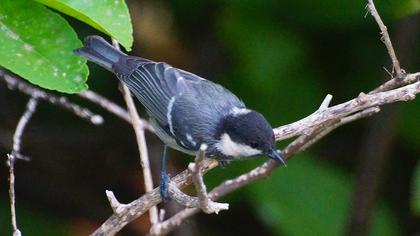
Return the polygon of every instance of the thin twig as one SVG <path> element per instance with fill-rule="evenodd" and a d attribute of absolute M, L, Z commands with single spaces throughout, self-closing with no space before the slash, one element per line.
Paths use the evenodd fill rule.
<path fill-rule="evenodd" d="M 121 204 L 116 198 L 113 192 L 109 190 L 106 190 L 105 192 L 111 207 L 112 208 L 114 213 L 117 214 L 119 214 L 123 211 L 121 210 L 127 207 L 127 205 L 125 204 Z"/>
<path fill-rule="evenodd" d="M 142 215 L 152 207 L 156 205 L 161 202 L 160 190 L 159 186 L 151 191 L 146 193 L 142 196 L 136 200 L 126 205 L 127 207 L 119 214 L 114 214 L 105 221 L 96 231 L 91 234 L 93 236 L 114 235 L 120 231 L 125 225 Z M 192 184 L 192 172 L 187 169 L 172 178 L 171 179 L 171 183 L 175 185 L 178 189 L 182 189 L 191 184 Z M 209 159 L 205 159 L 201 170 L 203 174 L 207 173 L 210 170 L 218 166 L 218 162 L 214 160 Z"/>
<path fill-rule="evenodd" d="M 103 96 L 91 90 L 87 90 L 77 94 L 81 97 L 98 105 L 113 114 L 120 118 L 129 123 L 131 123 L 131 118 L 128 112 L 123 108 L 117 104 Z"/>
<path fill-rule="evenodd" d="M 33 115 L 36 109 L 38 102 L 37 98 L 31 97 L 26 106 L 26 108 L 17 125 L 15 132 L 13 136 L 13 145 L 11 154 L 7 154 L 7 164 L 9 168 L 9 193 L 11 213 L 11 219 L 13 231 L 13 236 L 20 236 L 21 234 L 20 230 L 18 229 L 16 217 L 15 200 L 15 185 L 14 187 L 15 182 L 14 167 L 15 160 L 19 157 L 23 156 L 21 153 L 21 142 L 23 133 L 29 121 Z"/>
<path fill-rule="evenodd" d="M 16 216 L 15 199 L 15 186 L 14 163 L 16 159 L 13 155 L 9 154 L 7 154 L 7 165 L 9 169 L 9 197 L 10 203 L 11 221 L 13 232 L 13 236 L 20 236 L 21 234 L 20 230 L 18 229 Z"/>
<path fill-rule="evenodd" d="M 401 69 L 400 64 L 395 53 L 387 28 L 384 24 L 380 16 L 375 7 L 373 0 L 368 0 L 368 2 L 367 6 L 368 10 L 374 18 L 380 28 L 382 37 L 381 38 L 385 45 L 392 62 L 393 66 L 393 71 L 395 71 L 396 75 L 395 79 L 398 81 L 402 80 L 404 76 L 405 72 Z"/>
<path fill-rule="evenodd" d="M 324 125 L 324 129 L 319 133 L 303 146 L 302 146 L 300 151 L 304 151 L 325 136 L 340 126 L 354 121 L 360 119 L 371 116 L 372 115 L 379 112 L 381 108 L 377 107 L 371 107 L 361 111 L 349 116 L 343 118 L 338 122 L 334 122 L 334 120 L 331 124 L 327 125 Z"/>
<path fill-rule="evenodd" d="M 44 90 L 38 88 L 20 79 L 15 76 L 10 74 L 4 70 L 0 68 L 0 77 L 3 77 L 6 83 L 10 89 L 16 89 L 23 93 L 47 102 L 51 104 L 56 105 L 65 109 L 73 113 L 77 116 L 90 122 L 95 125 L 99 125 L 103 124 L 104 120 L 102 116 L 94 113 L 88 109 L 80 106 L 68 100 L 68 97 L 55 95 Z"/>
<path fill-rule="evenodd" d="M 171 200 L 173 200 L 179 204 L 188 208 L 200 208 L 200 202 L 198 198 L 199 197 L 193 197 L 188 195 L 183 192 L 173 184 L 171 183 L 169 183 L 169 190 L 168 190 L 171 197 Z M 163 220 L 162 216 L 159 217 L 159 218 Z M 159 224 L 158 222 L 157 224 L 153 224 L 155 225 Z"/>
<path fill-rule="evenodd" d="M 88 90 L 77 94 L 81 97 L 98 105 L 113 114 L 125 121 L 131 124 L 131 117 L 128 111 L 123 108 L 119 105 L 110 100 L 103 96 L 91 90 Z M 142 119 L 141 120 L 145 128 L 146 129 L 151 132 L 154 132 L 153 128 L 146 120 Z"/>
<path fill-rule="evenodd" d="M 202 164 L 204 160 L 205 156 L 205 152 L 207 148 L 207 144 L 202 144 L 197 154 L 195 159 L 195 163 L 191 163 L 188 168 L 193 172 L 193 182 L 196 190 L 200 205 L 200 207 L 205 213 L 209 214 L 214 213 L 218 214 L 222 210 L 228 210 L 229 204 L 224 203 L 220 203 L 214 202 L 210 200 L 207 193 L 206 186 L 203 180 L 203 173 L 201 172 Z"/>
<path fill-rule="evenodd" d="M 333 97 L 331 94 L 327 94 L 320 106 L 317 111 L 319 112 L 324 110 L 328 108 L 330 104 Z"/>
<path fill-rule="evenodd" d="M 368 93 L 371 94 L 379 92 L 382 92 L 397 88 L 397 87 L 404 86 L 408 84 L 411 84 L 415 82 L 420 81 L 420 72 L 416 72 L 418 73 L 407 74 L 402 80 L 397 83 L 396 82 L 394 79 L 392 79 L 381 85 L 375 89 Z"/>
<path fill-rule="evenodd" d="M 419 82 L 415 82 L 415 83 L 393 90 L 371 94 L 365 94 L 359 95 L 359 97 L 340 104 L 336 105 L 324 110 L 323 112 L 316 112 L 298 121 L 273 129 L 277 140 L 283 140 L 304 134 L 304 132 L 310 130 L 327 120 L 334 119 L 341 119 L 353 113 L 369 108 L 399 101 L 406 101 L 414 99 L 416 94 L 418 93 L 418 86 Z M 410 74 L 406 75 L 411 77 Z"/>
<path fill-rule="evenodd" d="M 123 88 L 123 95 L 128 108 L 132 123 L 135 133 L 140 155 L 140 162 L 142 169 L 144 181 L 145 189 L 147 193 L 153 190 L 153 181 L 151 172 L 150 167 L 147 144 L 146 145 L 145 130 L 146 125 L 139 116 L 129 89 L 124 83 L 121 83 Z M 149 213 L 150 211 L 150 220 L 152 224 L 158 223 L 158 210 L 155 206 L 150 208 Z M 114 39 L 112 39 L 113 46 L 119 50 L 120 48 L 118 42 Z"/>

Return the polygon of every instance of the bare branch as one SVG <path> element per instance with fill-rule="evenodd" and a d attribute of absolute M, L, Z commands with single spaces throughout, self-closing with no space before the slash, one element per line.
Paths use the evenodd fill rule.
<path fill-rule="evenodd" d="M 131 123 L 131 118 L 128 112 L 123 108 L 117 104 L 112 101 L 111 101 L 99 94 L 91 90 L 87 90 L 77 94 L 81 97 L 98 105 L 113 114 L 120 118 L 129 123 Z"/>
<path fill-rule="evenodd" d="M 328 108 L 330 104 L 333 97 L 332 95 L 328 94 L 327 94 L 320 106 L 318 110 L 316 111 L 320 112 Z"/>
<path fill-rule="evenodd" d="M 154 225 L 150 228 L 149 235 L 154 236 L 160 236 L 165 235 L 169 233 L 174 229 L 181 225 L 185 220 L 194 215 L 200 212 L 200 208 L 187 208 L 177 213 L 173 216 L 167 220 Z"/>
<path fill-rule="evenodd" d="M 396 82 L 396 80 L 392 79 L 381 85 L 377 88 L 368 93 L 371 94 L 379 92 L 382 92 L 397 88 L 397 87 L 404 86 L 408 84 L 411 84 L 417 81 L 420 81 L 420 72 L 416 72 L 418 73 L 407 74 L 401 81 Z"/>
<path fill-rule="evenodd" d="M 38 88 L 20 79 L 15 76 L 10 74 L 4 70 L 0 68 L 0 76 L 4 78 L 4 80 L 7 84 L 10 89 L 16 89 L 23 93 L 31 96 L 45 101 L 51 104 L 59 106 L 73 113 L 77 116 L 90 122 L 95 125 L 99 125 L 103 124 L 104 120 L 102 116 L 94 113 L 88 109 L 80 106 L 68 100 L 68 97 L 55 95 L 44 90 Z"/>
<path fill-rule="evenodd" d="M 117 104 L 103 96 L 91 90 L 88 90 L 77 94 L 81 97 L 98 105 L 113 114 L 127 122 L 131 124 L 131 117 L 128 111 L 127 111 L 123 108 Z M 146 120 L 142 119 L 141 120 L 145 128 L 146 129 L 151 132 L 154 132 L 153 128 Z"/>
<path fill-rule="evenodd" d="M 379 106 L 400 101 L 406 101 L 414 99 L 416 94 L 420 93 L 419 73 L 407 74 L 401 68 L 392 45 L 387 29 L 376 10 L 372 0 L 368 0 L 368 9 L 377 22 L 381 30 L 382 37 L 392 61 L 396 76 L 368 94 L 360 93 L 358 97 L 344 103 L 329 107 L 332 97 L 331 95 L 327 95 L 317 111 L 307 117 L 293 123 L 274 129 L 277 141 L 297 136 L 300 136 L 284 149 L 282 154 L 286 160 L 291 158 L 295 154 L 303 151 L 336 128 L 342 125 L 371 115 L 380 111 Z M 230 180 L 225 181 L 215 188 L 207 195 L 205 188 L 204 183 L 200 182 L 200 178 L 194 181 L 198 190 L 200 198 L 200 205 L 205 205 L 210 199 L 214 200 L 224 195 L 234 191 L 246 185 L 269 175 L 278 164 L 271 160 L 258 167 L 242 175 Z M 153 226 L 150 231 L 150 235 L 165 235 L 178 226 L 186 219 L 200 210 L 197 209 L 185 209 L 175 215 L 169 219 Z M 116 224 L 111 234 L 112 235 L 119 231 L 116 227 L 122 227 L 121 224 Z M 202 182 L 202 175 L 194 171 L 193 178 L 200 177 Z M 112 216 L 103 225 L 110 227 Z M 206 168 L 205 164 L 204 166 L 197 165 L 194 167 Z M 197 155 L 197 163 L 199 158 L 202 155 Z M 175 177 L 178 177 L 186 171 Z M 161 201 L 159 199 L 156 204 Z"/>
<path fill-rule="evenodd" d="M 384 24 L 375 7 L 373 0 L 368 0 L 367 8 L 370 13 L 374 18 L 378 25 L 381 31 L 381 35 L 382 35 L 381 39 L 384 43 L 387 49 L 389 55 L 391 59 L 393 66 L 393 71 L 395 71 L 396 75 L 396 80 L 402 80 L 404 76 L 405 72 L 401 69 L 400 64 L 395 53 L 390 37 L 388 33 L 387 28 Z"/>
<path fill-rule="evenodd" d="M 219 203 L 211 201 L 208 196 L 207 192 L 206 187 L 203 180 L 203 175 L 201 171 L 202 163 L 205 157 L 205 152 L 207 148 L 207 144 L 202 144 L 197 154 L 195 159 L 195 163 L 191 163 L 188 168 L 193 172 L 193 183 L 194 183 L 198 198 L 200 203 L 200 207 L 205 213 L 209 214 L 214 213 L 218 214 L 219 210 L 228 210 L 230 204 L 223 203 Z"/>
<path fill-rule="evenodd" d="M 203 144 L 196 156 L 195 163 L 190 163 L 188 169 L 192 174 L 193 182 L 196 188 L 197 193 L 198 197 L 192 197 L 184 193 L 179 189 L 171 181 L 169 184 L 169 192 L 172 200 L 173 200 L 180 204 L 189 208 L 196 208 L 203 209 L 204 212 L 209 213 L 217 213 L 221 210 L 228 210 L 228 204 L 215 203 L 210 200 L 207 195 L 206 187 L 203 180 L 202 166 L 205 156 L 205 152 L 206 148 Z"/>
<path fill-rule="evenodd" d="M 358 119 L 364 118 L 372 115 L 379 112 L 381 108 L 377 107 L 371 107 L 361 111 L 349 116 L 343 118 L 339 121 L 337 122 L 333 122 L 330 124 L 323 127 L 325 128 L 321 131 L 319 133 L 303 146 L 301 147 L 300 151 L 304 151 L 325 136 L 335 129 L 342 125 L 349 123 Z"/>
<path fill-rule="evenodd" d="M 128 206 L 125 204 L 121 204 L 116 198 L 113 192 L 109 190 L 106 190 L 106 195 L 110 204 L 111 208 L 112 208 L 114 213 L 118 215 L 119 214 L 121 214 L 122 210 Z"/>
<path fill-rule="evenodd" d="M 135 133 L 140 155 L 140 164 L 142 168 L 144 183 L 146 192 L 149 192 L 153 190 L 153 181 L 151 172 L 150 167 L 147 144 L 146 145 L 145 131 L 144 131 L 147 123 L 142 120 L 139 116 L 130 92 L 128 87 L 123 83 L 121 83 L 123 90 L 123 95 L 128 108 L 129 113 L 131 118 L 131 122 L 133 126 Z M 150 220 L 152 224 L 158 223 L 158 210 L 156 206 L 154 206 L 149 209 L 150 215 Z M 114 39 L 111 40 L 115 48 L 120 49 L 118 42 Z"/>
<path fill-rule="evenodd" d="M 233 179 L 224 181 L 210 192 L 209 197 L 214 200 L 218 199 L 220 197 L 236 190 L 250 183 L 263 178 L 267 176 L 277 167 L 277 163 L 273 161 L 268 161 L 262 165 L 244 174 Z M 346 124 L 354 120 L 369 116 L 379 111 L 379 108 L 373 107 L 360 112 L 351 116 L 345 118 L 324 130 L 320 131 L 315 129 L 310 135 L 303 135 L 297 139 L 287 147 L 283 151 L 285 159 L 289 159 L 293 153 L 301 152 L 334 129 L 341 125 Z M 193 215 L 199 213 L 199 209 L 184 209 L 167 220 L 152 226 L 149 233 L 151 235 L 166 235 L 174 229 L 179 226 L 187 219 Z"/>
<path fill-rule="evenodd" d="M 182 205 L 188 208 L 200 208 L 200 203 L 198 198 L 190 196 L 184 193 L 176 186 L 171 183 L 169 185 L 169 193 L 171 197 L 171 200 L 173 200 Z M 156 225 L 160 223 L 155 224 Z"/>
<path fill-rule="evenodd" d="M 127 224 L 137 218 L 143 214 L 153 206 L 154 206 L 161 202 L 159 188 L 156 188 L 152 191 L 148 192 L 136 200 L 128 204 L 126 208 L 118 215 L 114 213 L 114 214 L 105 221 L 92 235 L 96 236 L 109 235 L 114 235 L 118 232 Z M 187 169 L 182 172 L 171 179 L 171 183 L 180 189 L 184 188 L 192 183 L 192 173 Z M 204 174 L 218 165 L 217 161 L 209 159 L 204 159 L 201 171 Z"/>
<path fill-rule="evenodd" d="M 316 112 L 298 121 L 273 129 L 277 140 L 282 140 L 301 135 L 306 131 L 310 130 L 328 120 L 335 119 L 340 119 L 357 112 L 365 109 L 399 101 L 406 101 L 414 99 L 418 91 L 419 82 L 415 82 L 415 83 L 393 90 L 371 94 L 362 94 L 357 98 L 351 100 L 344 103 L 333 106 L 321 112 Z M 411 77 L 410 75 L 406 75 Z"/>
<path fill-rule="evenodd" d="M 367 116 L 377 112 L 379 106 L 400 101 L 407 101 L 413 99 L 420 91 L 420 81 L 415 83 L 389 91 L 372 94 L 361 94 L 356 98 L 351 100 L 325 109 L 319 112 L 315 112 L 309 116 L 293 123 L 279 127 L 274 129 L 277 141 L 296 136 L 301 136 L 283 150 L 283 156 L 287 159 L 308 147 L 307 144 L 315 138 L 317 140 L 334 129 L 339 126 Z M 115 214 L 108 219 L 93 235 L 114 235 L 126 224 L 144 213 L 148 208 L 157 204 L 161 201 L 157 187 L 151 192 L 147 193 L 138 199 L 129 204 L 127 208 L 131 210 L 121 214 L 127 216 L 121 221 Z M 269 161 L 245 174 L 231 180 L 225 181 L 209 193 L 209 198 L 215 200 L 220 197 L 248 184 L 269 175 L 277 165 L 274 161 Z M 194 209 L 185 209 L 167 221 L 159 223 L 159 227 L 152 228 L 151 235 L 154 230 L 158 230 L 163 234 L 182 222 L 182 220 L 200 210 Z M 186 170 L 172 179 L 176 186 L 181 189 L 192 182 L 192 175 L 190 171 Z M 204 160 L 205 164 L 201 165 L 204 173 L 217 165 L 217 161 Z M 326 132 L 322 131 L 327 127 L 333 127 Z M 181 179 L 183 184 L 180 184 Z"/>
<path fill-rule="evenodd" d="M 216 200 L 222 196 L 235 191 L 240 188 L 250 183 L 268 176 L 275 168 L 279 166 L 278 163 L 272 160 L 269 160 L 262 165 L 252 170 L 233 179 L 227 180 L 223 182 L 209 193 L 209 196 L 212 200 Z M 194 209 L 188 208 L 179 212 L 167 220 L 151 227 L 149 234 L 152 235 L 165 235 L 172 231 L 175 228 L 182 224 L 182 222 L 200 211 L 199 209 Z M 303 135 L 290 144 L 283 151 L 283 157 L 286 159 L 290 159 L 291 155 L 299 150 L 307 142 L 314 136 L 317 130 L 313 130 L 311 135 Z"/>
<path fill-rule="evenodd" d="M 13 136 L 13 142 L 12 153 L 7 155 L 7 164 L 9 168 L 9 193 L 11 212 L 11 219 L 13 231 L 13 236 L 20 236 L 21 234 L 20 230 L 18 229 L 16 217 L 15 202 L 15 188 L 14 183 L 15 185 L 14 165 L 16 158 L 22 157 L 21 152 L 21 144 L 22 136 L 26 126 L 33 115 L 36 109 L 38 103 L 37 98 L 31 97 L 26 106 L 26 108 L 17 125 L 15 132 Z"/>

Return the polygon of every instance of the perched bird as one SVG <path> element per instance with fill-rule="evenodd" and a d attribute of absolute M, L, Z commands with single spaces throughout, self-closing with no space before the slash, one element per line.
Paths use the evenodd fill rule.
<path fill-rule="evenodd" d="M 166 171 L 166 154 L 167 146 L 191 155 L 195 155 L 203 144 L 207 147 L 205 151 L 206 156 L 217 160 L 224 165 L 231 160 L 244 159 L 258 155 L 264 155 L 283 164 L 285 163 L 275 145 L 275 137 L 271 126 L 263 115 L 246 107 L 243 102 L 228 90 L 221 86 L 189 72 L 175 68 L 164 62 L 156 62 L 139 57 L 129 56 L 116 49 L 99 36 L 87 36 L 84 41 L 84 47 L 75 50 L 76 54 L 82 56 L 116 74 L 119 80 L 123 82 L 138 99 L 146 109 L 157 135 L 165 143 L 162 158 L 162 163 L 160 193 L 164 199 L 168 198 L 168 189 L 169 177 Z"/>

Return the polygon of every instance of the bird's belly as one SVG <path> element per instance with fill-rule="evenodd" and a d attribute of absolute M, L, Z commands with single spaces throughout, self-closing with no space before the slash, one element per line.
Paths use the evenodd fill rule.
<path fill-rule="evenodd" d="M 154 119 L 150 119 L 150 123 L 153 127 L 155 131 L 155 133 L 161 140 L 163 142 L 170 147 L 174 149 L 190 155 L 196 155 L 196 151 L 192 150 L 189 150 L 180 146 L 176 141 L 176 140 L 166 133 L 166 131 L 161 128 Z"/>

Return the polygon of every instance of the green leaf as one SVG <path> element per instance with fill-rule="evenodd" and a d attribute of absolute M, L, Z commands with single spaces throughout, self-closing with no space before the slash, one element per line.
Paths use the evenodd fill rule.
<path fill-rule="evenodd" d="M 87 86 L 85 83 L 88 73 L 88 69 L 86 65 L 85 60 L 74 55 L 73 49 L 81 47 L 81 43 L 73 29 L 69 25 L 63 18 L 40 4 L 27 0 L 2 0 L 0 7 L 0 65 L 14 72 L 32 83 L 48 89 L 57 90 L 61 92 L 74 93 L 85 90 Z"/>
<path fill-rule="evenodd" d="M 412 183 L 412 188 L 413 192 L 412 193 L 412 207 L 414 211 L 417 215 L 420 215 L 420 162 L 418 162 L 414 173 L 414 177 Z"/>
<path fill-rule="evenodd" d="M 133 37 L 132 35 L 133 31 L 129 12 L 124 0 L 110 0 L 92 1 L 70 0 L 35 0 L 50 7 L 73 17 L 81 21 L 86 23 L 119 41 L 129 52 L 133 42 Z"/>

